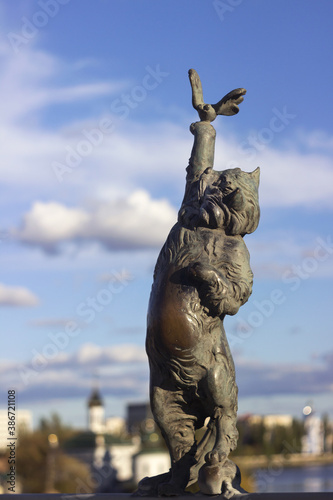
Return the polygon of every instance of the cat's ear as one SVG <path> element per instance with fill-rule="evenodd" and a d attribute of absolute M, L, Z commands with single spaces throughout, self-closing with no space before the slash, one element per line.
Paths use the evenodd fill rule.
<path fill-rule="evenodd" d="M 258 166 L 254 171 L 249 173 L 249 175 L 253 178 L 257 185 L 258 187 L 259 185 L 260 173 L 260 169 Z"/>

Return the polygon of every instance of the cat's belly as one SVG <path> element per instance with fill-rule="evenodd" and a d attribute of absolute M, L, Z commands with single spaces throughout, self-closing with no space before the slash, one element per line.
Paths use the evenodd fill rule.
<path fill-rule="evenodd" d="M 150 346 L 163 352 L 168 356 L 186 359 L 196 358 L 198 353 L 209 346 L 204 345 L 212 342 L 214 338 L 208 339 L 207 332 L 211 330 L 210 325 L 219 321 L 219 319 L 209 317 L 201 305 L 198 292 L 195 287 L 188 285 L 184 285 L 172 282 L 173 268 L 163 278 L 160 285 L 152 293 L 148 313 L 147 338 L 148 355 Z"/>

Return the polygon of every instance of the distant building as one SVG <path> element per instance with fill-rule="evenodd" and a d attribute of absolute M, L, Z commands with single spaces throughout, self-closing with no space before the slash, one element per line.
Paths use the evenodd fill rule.
<path fill-rule="evenodd" d="M 87 402 L 88 410 L 88 430 L 77 434 L 67 441 L 64 446 L 66 453 L 87 464 L 91 470 L 96 482 L 96 492 L 113 492 L 118 493 L 132 491 L 143 477 L 152 476 L 166 472 L 170 469 L 170 457 L 167 450 L 160 447 L 159 440 L 149 403 L 133 404 L 128 405 L 126 422 L 129 435 L 126 430 L 125 419 L 118 417 L 112 417 L 105 419 L 104 405 L 99 391 L 95 388 L 92 392 Z M 85 493 L 84 484 L 80 486 L 80 493 Z"/>
<path fill-rule="evenodd" d="M 140 439 L 126 438 L 121 438 L 106 434 L 96 434 L 90 431 L 86 431 L 75 435 L 64 444 L 64 449 L 67 454 L 88 465 L 96 482 L 96 491 L 101 492 L 122 492 L 123 484 L 132 482 L 133 478 L 133 456 L 139 452 L 141 445 Z M 85 494 L 85 490 L 79 491 Z"/>
<path fill-rule="evenodd" d="M 28 410 L 22 410 L 24 409 L 15 411 L 16 429 L 16 437 L 19 437 L 20 434 L 24 432 L 32 432 L 32 412 Z M 7 437 L 11 437 L 8 434 L 8 410 L 0 410 L 0 450 L 5 449 L 8 443 Z"/>
<path fill-rule="evenodd" d="M 99 392 L 96 387 L 92 392 L 92 393 L 88 401 L 88 429 L 92 432 L 96 434 L 101 434 L 105 432 L 105 412 L 103 402 Z"/>
<path fill-rule="evenodd" d="M 120 435 L 124 435 L 126 432 L 126 423 L 124 418 L 120 417 L 110 417 L 106 419 L 105 426 L 105 431 L 110 434 L 120 436 Z"/>
<path fill-rule="evenodd" d="M 287 414 L 283 415 L 284 414 L 261 415 L 251 415 L 246 415 L 246 419 L 250 425 L 263 424 L 266 429 L 270 430 L 278 426 L 285 427 L 290 427 L 293 421 L 293 417 Z"/>
<path fill-rule="evenodd" d="M 133 477 L 133 456 L 138 453 L 141 444 L 140 440 L 127 438 L 118 438 L 105 434 L 104 436 L 100 435 L 96 436 L 94 445 L 93 446 L 93 463 L 94 467 L 97 471 L 105 468 L 106 463 L 114 469 L 115 478 L 121 482 L 130 481 Z"/>
<path fill-rule="evenodd" d="M 285 427 L 291 427 L 293 420 L 293 419 L 292 415 L 282 415 L 276 414 L 278 415 L 266 415 L 263 417 L 263 421 L 265 428 L 270 429 L 271 429 L 278 426 Z"/>
<path fill-rule="evenodd" d="M 145 403 L 136 403 L 128 404 L 127 409 L 127 428 L 129 433 L 134 434 L 139 433 L 142 425 L 147 419 L 151 420 L 153 417 L 149 402 Z"/>
<path fill-rule="evenodd" d="M 146 450 L 142 450 L 133 457 L 133 471 L 135 484 L 145 477 L 150 477 L 158 475 L 163 473 L 168 472 L 171 466 L 170 456 L 167 450 L 159 449 L 150 449 Z"/>
<path fill-rule="evenodd" d="M 317 416 L 311 406 L 308 405 L 303 408 L 305 434 L 302 439 L 302 452 L 305 453 L 318 455 L 324 453 L 324 428 L 322 420 L 319 416 Z"/>
<path fill-rule="evenodd" d="M 125 419 L 121 417 L 113 417 L 105 418 L 105 411 L 103 401 L 99 392 L 96 387 L 92 392 L 90 397 L 87 402 L 88 410 L 88 429 L 96 434 L 101 434 L 105 433 L 119 436 L 126 433 L 126 426 Z"/>
<path fill-rule="evenodd" d="M 130 441 L 120 440 L 111 444 L 110 448 L 109 448 L 112 467 L 117 471 L 116 475 L 117 481 L 127 481 L 132 480 L 133 476 L 133 457 L 139 452 L 141 445 L 140 440 L 134 440 L 136 439 Z"/>

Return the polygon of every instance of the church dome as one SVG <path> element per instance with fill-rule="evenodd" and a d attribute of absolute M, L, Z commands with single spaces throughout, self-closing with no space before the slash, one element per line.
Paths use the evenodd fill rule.
<path fill-rule="evenodd" d="M 98 406 L 103 406 L 103 401 L 98 390 L 99 389 L 94 389 L 88 401 L 88 407 L 90 408 Z"/>

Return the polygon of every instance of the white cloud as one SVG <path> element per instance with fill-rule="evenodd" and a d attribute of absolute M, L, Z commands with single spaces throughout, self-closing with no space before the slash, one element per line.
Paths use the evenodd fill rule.
<path fill-rule="evenodd" d="M 97 97 L 103 95 L 109 95 L 118 91 L 123 87 L 123 83 L 115 84 L 117 83 L 99 82 L 101 83 L 90 84 L 74 85 L 70 87 L 66 87 L 45 92 L 44 96 L 45 102 L 44 104 L 60 103 L 67 102 L 72 102 L 76 100 L 80 100 L 88 98 L 92 98 Z"/>
<path fill-rule="evenodd" d="M 101 274 L 98 278 L 98 281 L 103 282 L 111 283 L 115 282 L 119 282 L 126 281 L 126 282 L 131 281 L 135 278 L 134 277 L 131 273 L 131 272 L 126 269 L 122 269 L 120 272 L 112 273 L 105 273 Z"/>
<path fill-rule="evenodd" d="M 25 306 L 35 306 L 39 303 L 39 299 L 34 293 L 27 289 L 23 287 L 17 286 L 8 286 L 0 283 L 0 306 L 12 306 L 16 307 Z"/>
<path fill-rule="evenodd" d="M 235 362 L 237 367 L 237 381 L 242 397 L 253 396 L 268 396 L 286 394 L 303 394 L 305 398 L 307 394 L 317 394 L 328 393 L 332 391 L 332 366 L 331 364 L 332 352 L 331 353 L 320 356 L 317 363 L 267 363 L 260 361 L 247 359 L 236 356 Z"/>
<path fill-rule="evenodd" d="M 88 395 L 91 389 L 91 373 L 100 373 L 100 386 L 103 394 L 121 396 L 136 397 L 141 393 L 146 393 L 148 385 L 148 363 L 144 347 L 133 344 L 125 344 L 103 347 L 90 342 L 82 345 L 76 352 L 70 354 L 63 350 L 57 349 L 54 343 L 54 356 L 48 358 L 44 356 L 43 347 L 24 363 L 7 362 L 0 366 L 0 374 L 7 384 L 16 387 L 20 393 L 22 401 L 27 400 L 33 401 L 42 400 L 47 401 L 56 397 L 64 399 L 76 396 Z"/>
<path fill-rule="evenodd" d="M 103 351 L 101 347 L 93 344 L 91 343 L 87 343 L 82 346 L 79 350 L 77 354 L 77 360 L 80 364 L 84 364 L 98 361 Z"/>
<path fill-rule="evenodd" d="M 31 210 L 24 215 L 21 227 L 13 232 L 14 236 L 22 242 L 39 246 L 49 251 L 55 251 L 58 245 L 65 242 L 79 240 L 97 241 L 111 249 L 138 248 L 146 248 L 158 246 L 162 244 L 168 232 L 176 220 L 177 212 L 166 199 L 153 200 L 145 190 L 138 190 L 123 198 L 118 198 L 111 202 L 99 203 L 92 207 L 90 211 L 68 207 L 55 202 L 44 203 L 40 202 L 35 202 Z"/>
<path fill-rule="evenodd" d="M 70 104 L 71 100 L 110 95 L 105 111 L 109 113 L 112 100 L 129 83 L 119 81 L 73 82 L 65 85 L 55 83 L 63 80 L 68 67 L 60 60 L 31 46 L 14 57 L 10 49 L 2 48 L 3 59 L 0 86 L 5 107 L 0 119 L 0 131 L 3 135 L 2 164 L 0 179 L 6 188 L 0 203 L 15 209 L 10 214 L 17 239 L 21 242 L 36 246 L 47 251 L 59 251 L 64 243 L 70 242 L 73 249 L 83 242 L 102 244 L 107 249 L 134 249 L 160 246 L 176 219 L 176 211 L 167 197 L 178 207 L 181 201 L 185 180 L 185 169 L 192 145 L 192 137 L 186 124 L 174 124 L 163 122 L 140 124 L 133 122 L 131 112 L 125 121 L 114 115 L 107 115 L 114 121 L 115 131 L 104 135 L 101 143 L 92 147 L 89 155 L 79 157 L 78 165 L 63 175 L 63 182 L 59 182 L 52 167 L 53 162 L 65 163 L 69 151 L 77 150 L 80 141 L 87 140 L 82 131 L 97 129 L 102 116 L 79 119 L 68 119 L 64 125 L 46 130 L 41 121 L 42 114 L 49 104 L 62 102 Z M 260 203 L 262 207 L 320 209 L 327 212 L 333 209 L 333 170 L 330 152 L 333 138 L 324 131 L 297 131 L 282 148 L 277 148 L 274 140 L 257 151 L 254 158 L 250 158 L 241 150 L 239 139 L 228 132 L 228 121 L 217 123 L 216 170 L 240 165 L 247 172 L 261 165 Z M 276 277 L 289 267 L 290 262 L 268 252 L 267 265 L 263 262 L 265 277 L 274 259 Z M 320 266 L 319 272 L 332 275 L 332 267 L 329 260 Z M 277 237 L 274 241 L 279 247 L 281 255 L 286 255 L 287 248 L 281 248 Z M 28 112 L 32 122 L 26 127 L 25 117 Z M 137 105 L 145 107 L 145 101 Z"/>
<path fill-rule="evenodd" d="M 252 153 L 247 156 L 246 151 L 242 149 L 236 137 L 223 138 L 223 130 L 218 130 L 215 168 L 218 169 L 239 167 L 246 171 L 251 171 L 259 165 L 261 170 L 259 195 L 261 207 L 287 208 L 292 207 L 322 209 L 326 208 L 333 209 L 333 162 L 328 146 L 333 140 L 328 134 L 318 131 L 315 135 L 311 131 L 301 133 L 297 131 L 293 137 L 289 137 L 284 146 L 277 148 L 274 144 L 274 140 L 260 149 L 252 148 Z M 321 141 L 315 140 L 314 136 L 320 137 Z M 304 152 L 304 142 L 308 146 Z M 325 137 L 325 141 L 321 138 Z"/>
<path fill-rule="evenodd" d="M 87 343 L 81 346 L 75 358 L 79 364 L 85 365 L 93 363 L 99 366 L 106 365 L 110 363 L 118 363 L 116 364 L 130 363 L 147 362 L 147 356 L 143 348 L 134 344 L 123 344 L 107 347 L 101 347 L 91 343 Z"/>
<path fill-rule="evenodd" d="M 108 353 L 113 360 L 119 363 L 127 363 L 140 362 L 147 363 L 147 356 L 145 351 L 143 347 L 132 344 L 123 344 L 108 348 Z"/>
<path fill-rule="evenodd" d="M 147 357 L 143 347 L 133 344 L 122 344 L 115 346 L 103 347 L 92 343 L 82 344 L 77 352 L 71 354 L 61 351 L 53 358 L 42 364 L 40 357 L 38 364 L 33 359 L 24 364 L 6 363 L 0 370 L 1 375 L 19 390 L 21 399 L 33 401 L 44 400 L 46 404 L 48 400 L 58 397 L 65 399 L 77 396 L 87 396 L 91 387 L 91 373 L 97 372 L 101 375 L 99 383 L 103 395 L 123 396 L 130 398 L 136 397 L 140 394 L 146 394 L 148 385 L 148 366 Z M 333 351 L 320 355 L 316 360 L 300 363 L 268 363 L 258 360 L 245 358 L 235 353 L 235 361 L 237 369 L 237 382 L 240 392 L 240 397 L 275 397 L 281 395 L 298 395 L 306 398 L 309 394 L 318 395 L 332 392 L 332 365 Z"/>
<path fill-rule="evenodd" d="M 77 151 L 81 141 L 88 142 L 82 131 L 97 129 L 100 116 L 93 120 L 83 120 L 56 132 L 42 130 L 37 127 L 28 129 L 12 125 L 0 127 L 4 135 L 3 166 L 0 178 L 5 184 L 7 193 L 15 193 L 19 201 L 36 200 L 42 195 L 44 199 L 74 203 L 82 203 L 82 198 L 108 199 L 116 194 L 124 194 L 141 188 L 149 192 L 162 190 L 169 196 L 177 197 L 180 204 L 185 182 L 185 171 L 192 144 L 192 137 L 185 127 L 163 124 L 134 126 L 129 120 L 116 123 L 116 128 L 112 133 L 104 135 L 100 144 L 90 147 L 91 151 L 87 156 L 77 155 L 77 165 L 73 167 L 67 160 L 70 151 Z M 262 207 L 291 208 L 295 207 L 333 210 L 333 167 L 329 152 L 325 150 L 303 153 L 290 149 L 279 150 L 270 145 L 257 154 L 255 161 L 249 161 L 240 155 L 236 138 L 218 136 L 216 156 L 216 169 L 240 166 L 243 170 L 250 171 L 260 164 L 261 170 L 260 201 Z M 64 165 L 66 170 L 61 176 L 61 183 L 54 170 L 55 163 Z"/>
<path fill-rule="evenodd" d="M 301 143 L 307 148 L 311 149 L 328 150 L 333 150 L 333 137 L 326 132 L 321 130 L 315 130 L 310 133 L 307 133 L 301 129 L 298 133 L 298 138 Z"/>
<path fill-rule="evenodd" d="M 39 202 L 35 202 L 30 212 L 24 215 L 23 220 L 22 227 L 17 234 L 19 239 L 25 243 L 38 244 L 47 248 L 52 246 L 57 243 L 68 239 L 75 238 L 79 235 L 81 228 L 87 223 L 89 216 L 83 211 L 78 209 L 68 208 L 58 203 L 54 202 L 45 203 Z"/>
<path fill-rule="evenodd" d="M 54 82 L 59 75 L 65 74 L 68 69 L 62 61 L 49 53 L 39 50 L 32 46 L 20 52 L 13 57 L 13 53 L 9 46 L 2 49 L 2 75 L 0 79 L 0 91 L 2 95 L 7 97 L 3 102 L 1 120 L 8 125 L 18 121 L 29 113 L 51 104 L 86 99 L 115 93 L 124 88 L 125 81 L 83 83 L 57 86 Z"/>
<path fill-rule="evenodd" d="M 65 327 L 69 322 L 74 320 L 67 318 L 40 318 L 29 321 L 29 326 L 45 328 L 50 327 Z"/>
<path fill-rule="evenodd" d="M 261 170 L 261 200 L 262 206 L 269 206 L 278 208 L 289 207 L 303 207 L 308 209 L 313 206 L 313 210 L 329 208 L 331 211 L 333 207 L 333 165 L 330 155 L 309 153 L 302 154 L 291 151 L 268 150 L 261 155 L 260 162 L 263 166 Z"/>
<path fill-rule="evenodd" d="M 46 203 L 58 203 L 63 205 L 72 221 L 78 216 L 69 206 L 76 205 L 76 210 L 82 210 L 82 200 L 88 196 L 92 199 L 112 202 L 116 194 L 128 197 L 128 193 L 139 190 L 162 193 L 180 201 L 184 190 L 185 170 L 192 145 L 192 138 L 187 125 L 159 122 L 138 125 L 133 122 L 130 108 L 126 120 L 109 112 L 114 97 L 119 97 L 129 82 L 119 81 L 73 82 L 67 85 L 57 84 L 66 73 L 67 67 L 62 61 L 31 46 L 14 57 L 9 48 L 3 51 L 2 71 L 0 78 L 0 89 L 4 105 L 0 119 L 0 131 L 3 137 L 1 180 L 6 187 L 2 204 L 15 199 L 18 205 L 35 200 L 34 210 L 40 209 L 46 212 Z M 239 166 L 248 171 L 261 165 L 261 178 L 260 197 L 262 207 L 312 207 L 331 210 L 333 206 L 333 168 L 330 153 L 333 138 L 323 131 L 297 132 L 283 149 L 277 148 L 273 140 L 255 153 L 254 157 L 248 157 L 240 147 L 239 139 L 227 132 L 228 124 L 217 125 L 216 168 L 220 170 L 234 166 Z M 68 119 L 64 125 L 47 130 L 42 124 L 43 114 L 50 104 L 68 103 L 68 111 L 73 101 L 97 98 L 102 95 L 111 97 L 105 108 L 105 113 L 114 123 L 114 131 L 104 134 L 100 142 L 92 146 L 89 155 L 80 155 L 76 166 L 64 173 L 61 184 L 53 169 L 54 162 L 62 163 L 68 168 L 66 160 L 70 151 L 78 151 L 80 142 L 88 140 L 83 131 L 97 130 L 103 116 L 87 117 L 80 119 Z M 105 231 L 109 228 L 105 222 L 99 221 L 99 231 Z M 47 122 L 52 124 L 52 117 L 48 115 Z M 106 205 L 101 203 L 100 210 L 104 210 Z M 29 127 L 25 120 L 29 113 Z M 54 213 L 60 214 L 60 205 Z M 147 105 L 143 101 L 138 107 Z M 49 232 L 44 238 L 51 237 Z M 44 207 L 40 205 L 42 198 Z"/>
<path fill-rule="evenodd" d="M 311 265 L 310 275 L 314 278 L 322 278 L 331 279 L 333 276 L 333 242 L 330 234 L 321 237 L 317 234 L 312 232 L 293 232 L 280 230 L 276 232 L 265 232 L 264 236 L 260 236 L 256 238 L 247 239 L 247 245 L 249 248 L 251 256 L 251 266 L 254 272 L 256 278 L 262 278 L 269 279 L 273 278 L 281 280 L 285 272 L 294 274 L 293 269 L 297 266 L 306 270 Z"/>

